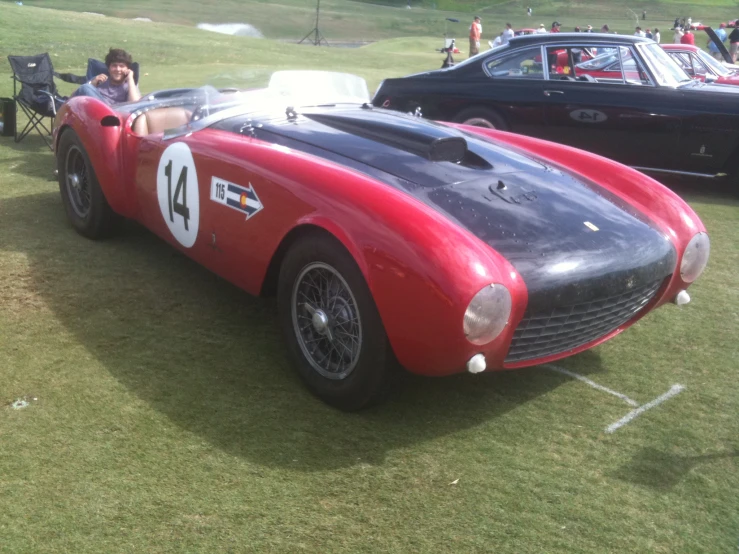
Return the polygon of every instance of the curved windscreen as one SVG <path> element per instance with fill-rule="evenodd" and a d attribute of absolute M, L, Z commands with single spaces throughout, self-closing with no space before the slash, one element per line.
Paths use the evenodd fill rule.
<path fill-rule="evenodd" d="M 225 119 L 241 115 L 273 112 L 278 113 L 310 106 L 340 104 L 361 104 L 371 102 L 369 91 L 365 80 L 355 75 L 335 72 L 298 70 L 294 71 L 278 71 L 273 74 L 266 88 L 249 90 L 219 89 L 209 86 L 190 89 L 178 89 L 156 92 L 146 96 L 139 103 L 129 105 L 132 110 L 146 113 L 173 106 L 184 107 L 191 116 L 187 124 L 165 131 L 164 139 L 172 138 L 205 128 Z"/>

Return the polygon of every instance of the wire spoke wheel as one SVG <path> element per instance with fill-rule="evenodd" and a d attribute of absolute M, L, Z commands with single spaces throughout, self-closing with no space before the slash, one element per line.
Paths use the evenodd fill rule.
<path fill-rule="evenodd" d="M 301 351 L 314 370 L 324 377 L 333 380 L 345 379 L 355 368 L 359 359 L 363 336 L 358 304 L 346 280 L 330 265 L 320 262 L 314 262 L 305 266 L 294 281 L 291 303 L 293 328 Z"/>
<path fill-rule="evenodd" d="M 71 146 L 68 150 L 65 161 L 65 185 L 70 204 L 76 215 L 83 219 L 89 215 L 91 206 L 90 188 L 90 184 L 87 165 L 80 149 L 75 146 Z"/>

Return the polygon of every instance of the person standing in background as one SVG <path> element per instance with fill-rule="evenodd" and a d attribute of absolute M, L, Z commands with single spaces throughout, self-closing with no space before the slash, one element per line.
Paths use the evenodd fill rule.
<path fill-rule="evenodd" d="M 559 33 L 560 31 L 561 24 L 559 22 L 555 21 L 552 24 L 551 28 L 550 33 Z"/>
<path fill-rule="evenodd" d="M 676 44 L 680 44 L 684 33 L 683 34 L 682 28 L 678 26 L 674 28 L 673 43 Z"/>
<path fill-rule="evenodd" d="M 687 29 L 686 29 L 683 35 L 680 40 L 680 43 L 683 44 L 694 45 L 695 43 L 695 38 L 689 28 Z"/>
<path fill-rule="evenodd" d="M 649 39 L 653 39 L 653 35 L 650 29 L 648 27 L 645 32 L 645 37 Z"/>
<path fill-rule="evenodd" d="M 514 32 L 512 28 L 512 24 L 510 23 L 506 23 L 505 29 L 502 34 L 502 44 L 505 45 L 509 43 L 510 39 L 514 37 Z"/>
<path fill-rule="evenodd" d="M 739 26 L 736 26 L 730 34 L 728 38 L 730 43 L 730 47 L 729 51 L 732 59 L 732 63 L 736 63 L 737 59 L 737 52 L 739 49 Z"/>
<path fill-rule="evenodd" d="M 722 56 L 717 45 L 709 38 L 707 45 L 709 51 L 712 56 L 718 60 L 722 62 Z M 726 28 L 726 23 L 721 22 L 719 28 L 715 32 L 720 41 L 723 43 L 726 41 L 727 36 L 725 28 Z"/>
<path fill-rule="evenodd" d="M 601 29 L 600 32 L 603 33 L 609 33 L 610 31 L 609 26 L 606 24 L 604 24 Z"/>
<path fill-rule="evenodd" d="M 653 39 L 655 42 L 659 44 L 661 40 L 661 36 L 658 28 L 655 28 L 653 34 Z"/>
<path fill-rule="evenodd" d="M 641 37 L 645 37 L 645 33 L 642 30 L 640 26 L 635 27 L 635 31 L 634 36 Z"/>
<path fill-rule="evenodd" d="M 479 53 L 480 38 L 482 33 L 481 19 L 479 16 L 475 16 L 471 24 L 470 29 L 469 39 L 470 43 L 470 51 L 469 56 L 471 57 Z"/>

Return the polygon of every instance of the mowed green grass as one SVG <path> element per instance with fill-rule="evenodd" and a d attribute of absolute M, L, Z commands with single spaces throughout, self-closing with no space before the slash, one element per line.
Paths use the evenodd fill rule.
<path fill-rule="evenodd" d="M 738 543 L 739 379 L 739 245 L 739 201 L 721 191 L 690 182 L 678 189 L 704 219 L 712 238 L 712 257 L 706 273 L 690 290 L 693 300 L 687 307 L 665 306 L 607 344 L 556 364 L 646 404 L 679 383 L 687 389 L 610 435 L 603 430 L 633 409 L 621 400 L 545 368 L 441 379 L 402 376 L 387 404 L 354 415 L 327 408 L 307 393 L 289 366 L 275 316 L 275 299 L 254 299 L 201 268 L 133 222 L 111 240 L 93 243 L 77 235 L 66 222 L 53 174 L 54 158 L 37 136 L 18 144 L 0 138 L 0 551 L 5 552 L 583 552 L 735 552 Z M 355 50 L 321 49 L 214 35 L 179 26 L 108 20 L 105 27 L 89 16 L 12 5 L 1 10 L 3 52 L 28 53 L 50 50 L 58 70 L 82 70 L 88 56 L 101 54 L 110 45 L 125 45 L 142 63 L 144 90 L 211 82 L 220 86 L 262 85 L 273 68 L 309 67 L 350 70 L 367 78 L 374 87 L 382 77 L 436 67 L 441 60 L 415 39 Z M 0 67 L 0 96 L 9 95 L 7 63 Z M 17 411 L 10 404 L 20 398 L 30 405 Z"/>

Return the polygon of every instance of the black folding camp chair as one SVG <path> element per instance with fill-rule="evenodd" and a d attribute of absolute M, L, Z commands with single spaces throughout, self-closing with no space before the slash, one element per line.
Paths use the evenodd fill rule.
<path fill-rule="evenodd" d="M 35 129 L 51 149 L 51 141 L 50 137 L 57 108 L 66 100 L 59 95 L 54 80 L 54 71 L 48 52 L 39 55 L 29 56 L 7 56 L 13 72 L 14 89 L 13 98 L 16 103 L 30 120 L 19 134 L 17 127 L 15 134 L 15 142 L 20 142 Z M 48 128 L 43 120 L 48 117 L 51 121 Z"/>

